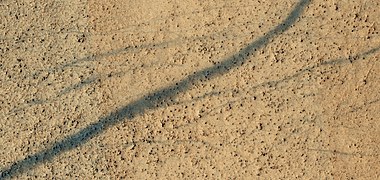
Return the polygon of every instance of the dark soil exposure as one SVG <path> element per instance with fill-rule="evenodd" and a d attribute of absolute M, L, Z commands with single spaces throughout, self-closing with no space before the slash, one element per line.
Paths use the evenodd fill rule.
<path fill-rule="evenodd" d="M 2 0 L 0 6 L 0 179 L 128 179 L 376 179 L 380 179 L 380 38 L 379 34 L 380 2 L 375 0 L 353 1 L 298 0 L 260 1 L 241 0 L 237 1 L 212 0 L 208 1 L 118 0 L 16 1 Z"/>

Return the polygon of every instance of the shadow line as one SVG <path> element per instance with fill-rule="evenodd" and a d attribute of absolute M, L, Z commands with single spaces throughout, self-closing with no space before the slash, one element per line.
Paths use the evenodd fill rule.
<path fill-rule="evenodd" d="M 219 64 L 199 71 L 168 87 L 160 89 L 148 94 L 141 98 L 123 107 L 118 109 L 76 133 L 62 140 L 55 143 L 49 148 L 41 151 L 33 155 L 30 155 L 23 159 L 14 163 L 8 168 L 1 170 L 0 180 L 1 179 L 9 178 L 50 160 L 62 153 L 73 149 L 82 145 L 97 135 L 118 123 L 123 121 L 126 119 L 132 119 L 136 116 L 144 114 L 146 111 L 161 107 L 169 106 L 166 102 L 168 102 L 179 94 L 184 92 L 189 89 L 198 82 L 206 81 L 219 76 L 226 74 L 232 69 L 242 65 L 250 55 L 254 54 L 259 49 L 266 45 L 274 38 L 290 28 L 297 20 L 305 8 L 310 2 L 310 0 L 300 0 L 292 11 L 283 22 L 270 31 L 235 54 L 227 58 Z"/>

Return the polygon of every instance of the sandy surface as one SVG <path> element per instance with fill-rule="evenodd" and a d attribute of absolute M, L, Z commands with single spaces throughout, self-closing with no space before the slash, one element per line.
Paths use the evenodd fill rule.
<path fill-rule="evenodd" d="M 351 1 L 301 0 L 258 1 L 244 0 L 174 1 L 168 0 L 72 0 L 62 1 L 0 0 L 0 178 L 35 179 L 113 179 L 124 178 L 147 179 L 357 179 L 380 179 L 380 36 L 380 2 L 376 0 Z"/>

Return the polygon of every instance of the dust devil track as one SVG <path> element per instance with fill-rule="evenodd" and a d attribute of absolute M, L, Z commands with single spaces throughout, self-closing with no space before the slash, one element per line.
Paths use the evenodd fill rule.
<path fill-rule="evenodd" d="M 79 131 L 79 132 L 55 143 L 52 147 L 39 152 L 33 155 L 28 156 L 24 159 L 14 163 L 8 168 L 1 171 L 0 179 L 10 178 L 15 175 L 22 173 L 27 170 L 34 167 L 39 164 L 49 161 L 60 154 L 82 145 L 97 135 L 118 123 L 127 119 L 131 119 L 137 116 L 145 113 L 145 111 L 166 106 L 163 101 L 176 97 L 177 95 L 186 91 L 198 81 L 206 79 L 208 80 L 221 75 L 228 73 L 231 69 L 239 66 L 243 63 L 260 48 L 261 48 L 269 43 L 271 39 L 281 34 L 288 29 L 295 23 L 305 8 L 310 2 L 310 0 L 301 0 L 283 22 L 278 25 L 273 29 L 232 56 L 227 58 L 217 65 L 212 67 L 206 68 L 195 73 L 172 85 L 148 94 L 144 97 L 137 100 L 119 109 L 100 119 L 96 122 Z"/>

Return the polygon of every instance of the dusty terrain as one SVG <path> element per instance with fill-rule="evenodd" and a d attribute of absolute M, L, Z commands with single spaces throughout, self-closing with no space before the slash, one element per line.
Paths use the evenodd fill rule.
<path fill-rule="evenodd" d="M 72 0 L 62 1 L 0 0 L 0 178 L 31 179 L 116 179 L 123 178 L 146 179 L 354 179 L 380 179 L 380 36 L 380 2 L 376 0 L 351 1 L 301 0 L 258 1 L 244 0 L 175 1 L 169 0 Z"/>

